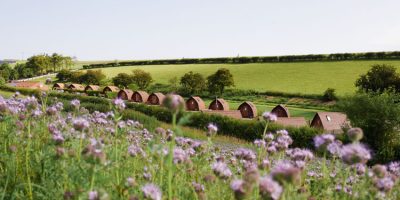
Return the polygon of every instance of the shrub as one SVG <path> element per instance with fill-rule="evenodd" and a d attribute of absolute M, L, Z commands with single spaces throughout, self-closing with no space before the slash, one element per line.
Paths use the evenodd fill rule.
<path fill-rule="evenodd" d="M 338 109 L 346 113 L 352 124 L 352 126 L 362 128 L 364 132 L 364 141 L 374 150 L 376 154 L 375 158 L 380 161 L 386 162 L 395 158 L 395 150 L 400 144 L 400 134 L 398 130 L 400 122 L 400 113 L 399 96 L 395 94 L 390 93 L 376 94 L 360 93 L 353 96 L 349 96 L 341 100 L 338 104 Z"/>
<path fill-rule="evenodd" d="M 151 74 L 149 73 L 139 69 L 136 69 L 132 71 L 133 73 L 132 79 L 135 84 L 142 90 L 147 88 L 153 80 Z"/>
<path fill-rule="evenodd" d="M 396 72 L 396 68 L 394 66 L 388 65 L 382 64 L 384 65 L 373 65 L 369 71 L 365 74 L 361 75 L 359 79 L 356 80 L 355 86 L 359 88 L 359 90 L 368 92 L 372 92 L 376 93 L 377 92 L 381 93 L 387 90 L 395 89 L 396 91 L 400 91 L 400 75 Z"/>
<path fill-rule="evenodd" d="M 323 98 L 324 101 L 330 101 L 337 100 L 337 97 L 335 93 L 335 89 L 331 88 L 329 88 L 326 90 L 325 91 L 322 98 Z"/>
<path fill-rule="evenodd" d="M 112 80 L 113 84 L 118 87 L 123 88 L 127 88 L 128 86 L 129 85 L 133 83 L 133 81 L 132 76 L 126 73 L 118 73 L 120 74 L 116 74 L 118 75 L 112 78 Z"/>

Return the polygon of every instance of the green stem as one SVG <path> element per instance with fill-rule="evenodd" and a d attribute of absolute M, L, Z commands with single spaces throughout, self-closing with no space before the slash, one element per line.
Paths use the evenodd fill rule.
<path fill-rule="evenodd" d="M 264 139 L 266 135 L 267 130 L 269 123 L 267 120 L 263 133 L 263 135 L 262 139 Z"/>

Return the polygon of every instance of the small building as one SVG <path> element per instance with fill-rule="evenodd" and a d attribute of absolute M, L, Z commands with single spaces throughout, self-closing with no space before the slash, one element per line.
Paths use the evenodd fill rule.
<path fill-rule="evenodd" d="M 148 97 L 147 104 L 154 105 L 162 105 L 163 102 L 165 98 L 165 95 L 161 93 L 153 93 Z"/>
<path fill-rule="evenodd" d="M 147 92 L 143 91 L 135 91 L 132 95 L 131 101 L 132 100 L 134 102 L 144 103 L 147 102 L 149 95 Z"/>
<path fill-rule="evenodd" d="M 191 111 L 198 111 L 205 110 L 206 108 L 204 101 L 199 97 L 197 96 L 193 96 L 189 98 L 186 102 L 186 110 Z"/>
<path fill-rule="evenodd" d="M 87 85 L 85 88 L 85 92 L 88 91 L 98 91 L 100 88 L 100 86 L 96 85 Z"/>
<path fill-rule="evenodd" d="M 70 84 L 72 85 L 68 85 L 70 86 L 67 88 L 73 91 L 84 91 L 85 89 L 85 87 L 83 85 L 79 84 Z"/>
<path fill-rule="evenodd" d="M 133 91 L 128 89 L 122 89 L 124 90 L 120 90 L 117 95 L 118 98 L 125 100 L 130 100 L 132 99 Z"/>
<path fill-rule="evenodd" d="M 343 132 L 343 128 L 350 127 L 350 124 L 347 118 L 347 115 L 343 113 L 335 112 L 317 112 L 312 120 L 310 125 L 311 127 L 316 128 L 322 129 L 329 133 L 341 133 Z"/>
<path fill-rule="evenodd" d="M 247 102 L 243 102 L 238 108 L 238 109 L 241 113 L 242 118 L 255 118 L 257 115 L 257 109 L 255 105 L 251 102 L 249 101 L 245 101 Z"/>
<path fill-rule="evenodd" d="M 308 124 L 305 118 L 303 117 L 289 117 L 291 118 L 285 117 L 278 117 L 277 121 L 275 123 L 282 125 L 286 127 L 288 126 L 297 127 L 297 128 L 300 127 L 308 126 Z"/>
<path fill-rule="evenodd" d="M 49 90 L 49 87 L 46 85 L 40 82 L 28 81 L 23 81 L 19 82 L 13 82 L 8 84 L 9 86 L 18 88 L 31 89 L 46 91 Z"/>
<path fill-rule="evenodd" d="M 210 103 L 209 108 L 211 110 L 218 110 L 229 111 L 229 106 L 228 102 L 227 102 L 223 99 L 221 98 L 217 98 L 219 99 L 216 99 Z"/>
<path fill-rule="evenodd" d="M 64 90 L 66 87 L 67 86 L 63 83 L 55 83 L 52 88 L 54 90 Z"/>
<path fill-rule="evenodd" d="M 118 87 L 114 86 L 107 86 L 103 89 L 103 93 L 105 94 L 109 92 L 119 92 L 120 90 Z"/>
<path fill-rule="evenodd" d="M 220 115 L 232 118 L 238 119 L 242 119 L 242 115 L 240 111 L 238 110 L 226 110 L 228 111 L 222 110 L 202 110 L 201 112 L 209 114 L 218 115 Z"/>
<path fill-rule="evenodd" d="M 278 117 L 290 117 L 290 115 L 289 111 L 284 105 L 280 104 L 278 105 L 274 108 L 271 111 L 271 113 L 275 114 Z"/>

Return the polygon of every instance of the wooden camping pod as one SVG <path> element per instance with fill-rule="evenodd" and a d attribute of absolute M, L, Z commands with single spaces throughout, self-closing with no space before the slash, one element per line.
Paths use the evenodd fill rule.
<path fill-rule="evenodd" d="M 68 89 L 75 91 L 84 91 L 85 89 L 85 87 L 83 85 L 79 84 L 72 84 L 70 85 L 69 85 Z"/>
<path fill-rule="evenodd" d="M 350 127 L 350 123 L 349 122 L 346 114 L 338 112 L 317 112 L 311 122 L 310 126 L 314 128 L 324 129 L 327 133 L 342 133 L 344 127 Z"/>
<path fill-rule="evenodd" d="M 132 90 L 126 89 L 122 89 L 124 90 L 120 90 L 117 95 L 118 97 L 119 98 L 125 100 L 131 100 L 133 92 Z"/>
<path fill-rule="evenodd" d="M 96 85 L 88 85 L 85 87 L 85 91 L 98 91 L 100 88 L 100 86 Z"/>
<path fill-rule="evenodd" d="M 148 98 L 147 103 L 151 105 L 162 105 L 162 103 L 165 97 L 165 95 L 161 93 L 152 93 Z"/>
<path fill-rule="evenodd" d="M 284 105 L 280 104 L 278 105 L 274 108 L 271 111 L 271 113 L 275 114 L 278 117 L 290 117 L 290 115 L 289 111 Z"/>
<path fill-rule="evenodd" d="M 54 90 L 64 90 L 66 85 L 63 83 L 55 83 L 52 88 Z"/>
<path fill-rule="evenodd" d="M 131 101 L 132 100 L 134 102 L 138 102 L 143 103 L 147 102 L 148 98 L 149 98 L 149 94 L 147 92 L 143 91 L 135 91 L 132 95 Z"/>
<path fill-rule="evenodd" d="M 103 90 L 103 92 L 104 94 L 108 92 L 119 92 L 120 90 L 118 87 L 114 86 L 106 86 Z"/>
<path fill-rule="evenodd" d="M 243 102 L 238 108 L 239 111 L 241 112 L 242 118 L 255 118 L 257 115 L 257 109 L 255 105 L 251 102 L 249 101 L 245 101 L 247 102 Z"/>
<path fill-rule="evenodd" d="M 224 99 L 220 98 L 219 98 L 217 99 L 216 99 L 210 103 L 209 108 L 211 110 L 221 110 L 228 111 L 229 109 L 229 105 Z"/>
<path fill-rule="evenodd" d="M 204 101 L 199 97 L 197 96 L 193 96 L 189 98 L 186 102 L 186 109 L 189 111 L 199 111 L 204 110 L 206 109 Z"/>

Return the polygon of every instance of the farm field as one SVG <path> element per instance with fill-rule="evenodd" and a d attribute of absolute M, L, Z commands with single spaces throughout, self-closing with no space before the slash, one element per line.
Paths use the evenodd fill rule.
<path fill-rule="evenodd" d="M 102 68 L 103 72 L 110 78 L 114 77 L 119 73 L 130 73 L 134 69 L 142 69 L 151 73 L 156 83 L 168 83 L 169 79 L 175 76 L 179 78 L 185 73 L 191 71 L 198 72 L 206 76 L 210 75 L 219 68 L 228 68 L 234 76 L 235 83 L 237 89 L 251 89 L 259 91 L 276 91 L 292 93 L 313 94 L 322 94 L 328 87 L 335 88 L 338 95 L 343 95 L 355 92 L 354 82 L 361 74 L 366 73 L 372 64 L 393 64 L 396 68 L 400 68 L 400 61 L 342 61 L 340 62 L 309 62 L 287 63 L 265 63 L 243 64 L 201 64 L 179 65 L 157 65 L 135 66 L 130 66 L 107 68 Z"/>

